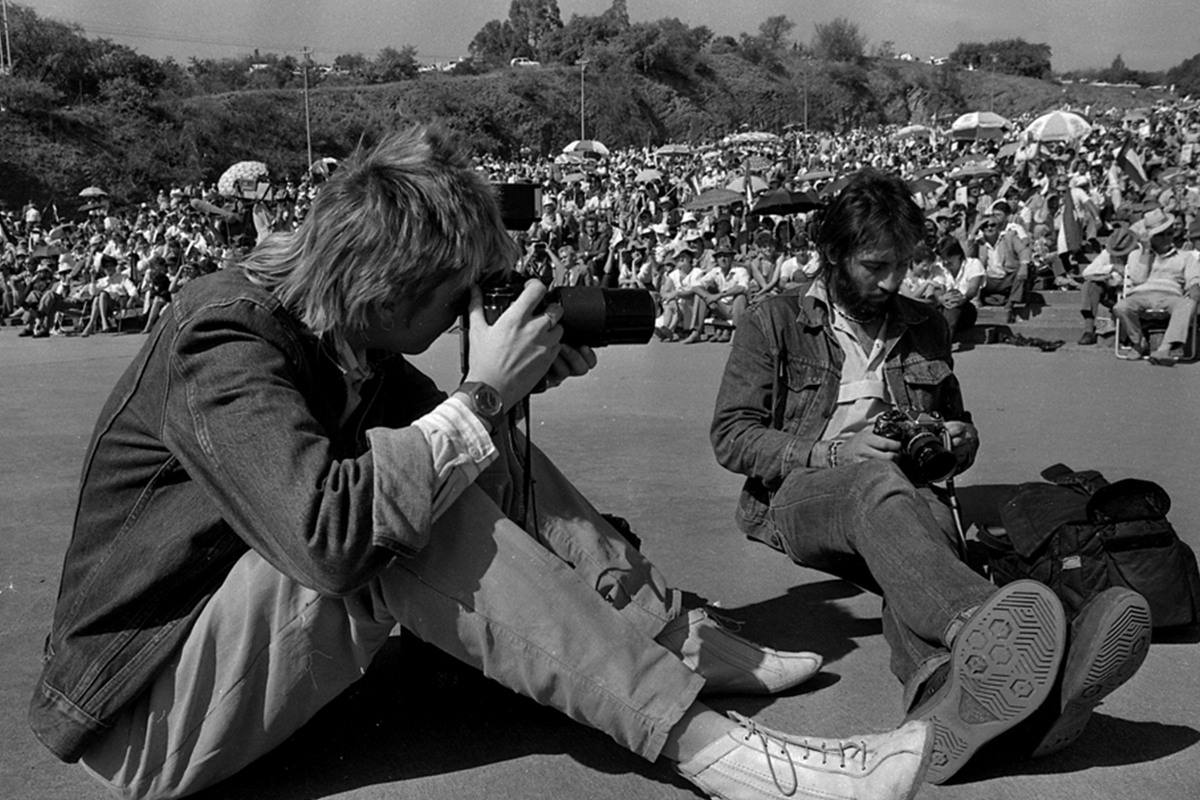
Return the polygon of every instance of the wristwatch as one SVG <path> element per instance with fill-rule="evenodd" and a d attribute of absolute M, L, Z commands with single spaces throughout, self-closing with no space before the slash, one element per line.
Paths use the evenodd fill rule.
<path fill-rule="evenodd" d="M 466 395 L 475 414 L 495 429 L 504 412 L 503 403 L 500 393 L 493 387 L 483 382 L 472 381 L 463 383 L 456 392 Z"/>

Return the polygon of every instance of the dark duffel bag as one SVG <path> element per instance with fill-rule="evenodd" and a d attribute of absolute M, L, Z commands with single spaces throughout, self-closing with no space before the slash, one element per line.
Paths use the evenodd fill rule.
<path fill-rule="evenodd" d="M 998 586 L 1027 577 L 1048 585 L 1059 597 L 1069 620 L 1073 618 L 1092 597 L 1111 586 L 1124 586 L 1142 594 L 1149 603 L 1155 629 L 1200 622 L 1200 575 L 1195 554 L 1177 535 L 1166 516 L 1170 508 L 1170 497 L 1157 483 L 1129 478 L 1111 484 L 1095 471 L 1076 472 L 1059 463 L 1041 473 L 1050 483 L 1023 483 L 1000 511 L 1003 528 L 981 528 L 977 538 L 987 548 L 989 576 Z"/>

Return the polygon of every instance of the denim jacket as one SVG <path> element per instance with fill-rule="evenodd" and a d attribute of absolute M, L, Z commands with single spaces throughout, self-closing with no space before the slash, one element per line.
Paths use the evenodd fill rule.
<path fill-rule="evenodd" d="M 346 397 L 345 384 L 328 349 L 285 311 L 273 296 L 249 282 L 239 270 L 228 270 L 191 282 L 173 301 L 149 340 L 120 379 L 100 414 L 84 463 L 77 510 L 40 678 L 30 707 L 30 723 L 39 739 L 62 760 L 76 761 L 122 707 L 139 695 L 178 649 L 204 605 L 241 555 L 252 547 L 279 570 L 316 591 L 341 596 L 363 585 L 395 555 L 414 552 L 427 541 L 434 480 L 429 447 L 416 428 L 404 427 L 445 399 L 430 380 L 398 356 L 373 363 L 374 376 L 361 389 L 363 400 L 344 426 L 337 425 Z M 387 470 L 375 468 L 386 457 Z"/>
<path fill-rule="evenodd" d="M 823 301 L 806 294 L 808 284 L 768 299 L 748 310 L 740 323 L 719 391 L 710 434 L 717 461 L 729 470 L 746 476 L 737 511 L 738 526 L 747 536 L 772 544 L 767 512 L 772 495 L 791 471 L 828 468 L 828 443 L 819 440 L 836 407 L 844 357 Z M 892 400 L 899 407 L 938 412 L 946 419 L 970 422 L 952 366 L 949 327 L 935 308 L 900 296 L 886 327 L 888 355 L 883 369 Z"/>

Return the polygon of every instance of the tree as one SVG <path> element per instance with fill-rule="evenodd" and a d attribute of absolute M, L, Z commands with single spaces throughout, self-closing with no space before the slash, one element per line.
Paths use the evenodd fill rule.
<path fill-rule="evenodd" d="M 507 64 L 516 52 L 520 44 L 516 37 L 511 24 L 507 21 L 492 20 L 487 23 L 476 34 L 469 46 L 468 51 L 473 60 L 483 61 L 498 64 Z"/>
<path fill-rule="evenodd" d="M 418 73 L 418 68 L 416 56 L 416 47 L 407 45 L 399 50 L 391 47 L 385 47 L 379 53 L 373 65 L 374 69 L 374 82 L 393 82 L 415 77 Z"/>
<path fill-rule="evenodd" d="M 892 40 L 883 40 L 875 49 L 875 57 L 883 59 L 893 59 L 896 57 L 895 42 Z"/>
<path fill-rule="evenodd" d="M 858 25 L 843 17 L 838 17 L 830 22 L 816 25 L 813 41 L 813 50 L 818 58 L 840 62 L 852 62 L 861 60 L 864 56 L 867 38 L 860 31 Z"/>
<path fill-rule="evenodd" d="M 1051 48 L 1047 43 L 1034 44 L 1018 39 L 998 40 L 986 44 L 976 43 L 960 43 L 950 55 L 949 60 L 953 63 L 974 69 L 992 70 L 1002 73 L 1038 79 L 1050 78 L 1051 72 Z"/>
<path fill-rule="evenodd" d="M 552 31 L 562 27 L 561 15 L 556 0 L 512 0 L 509 12 L 509 22 L 515 38 L 520 44 L 520 51 L 517 55 L 535 56 L 543 39 Z"/>
<path fill-rule="evenodd" d="M 782 49 L 790 33 L 796 24 L 783 15 L 770 17 L 759 25 L 759 36 L 767 47 L 774 50 Z"/>

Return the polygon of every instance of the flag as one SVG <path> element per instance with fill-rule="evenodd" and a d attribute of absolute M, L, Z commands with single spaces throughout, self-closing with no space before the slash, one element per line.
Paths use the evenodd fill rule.
<path fill-rule="evenodd" d="M 1127 176 L 1140 188 L 1148 182 L 1148 177 L 1140 157 L 1132 147 L 1130 137 L 1127 136 L 1116 157 L 1117 164 Z"/>

